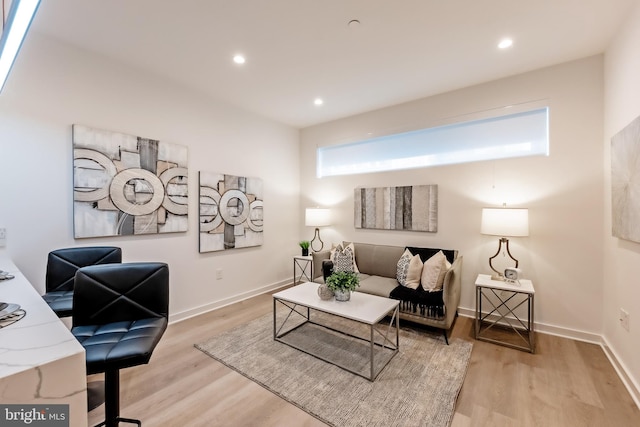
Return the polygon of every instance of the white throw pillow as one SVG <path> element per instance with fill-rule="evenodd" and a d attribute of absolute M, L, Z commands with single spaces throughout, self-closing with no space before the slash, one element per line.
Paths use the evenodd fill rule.
<path fill-rule="evenodd" d="M 359 273 L 355 252 L 355 248 L 353 243 L 345 244 L 345 242 L 344 242 L 340 245 L 338 245 L 343 251 L 350 252 L 352 256 L 353 262 L 352 272 Z"/>
<path fill-rule="evenodd" d="M 444 280 L 444 276 L 446 273 L 446 256 L 440 251 L 426 261 L 425 260 L 421 276 L 421 281 L 423 289 L 430 292 L 436 291 L 442 288 Z"/>
<path fill-rule="evenodd" d="M 423 269 L 423 264 L 421 260 L 419 255 L 416 255 L 411 258 L 408 269 L 405 286 L 412 289 L 417 289 L 420 283 Z"/>
<path fill-rule="evenodd" d="M 331 260 L 333 263 L 333 272 L 353 272 L 353 255 L 351 251 L 343 248 L 340 245 L 331 251 Z"/>
<path fill-rule="evenodd" d="M 352 255 L 353 259 L 353 270 L 355 273 L 359 273 L 359 269 L 358 269 L 356 257 L 354 244 L 352 243 L 348 243 L 350 244 L 344 247 L 345 251 L 350 251 Z"/>
<path fill-rule="evenodd" d="M 413 256 L 410 251 L 406 249 L 400 258 L 397 263 L 397 280 L 401 286 L 406 286 L 407 272 L 408 274 L 409 266 L 410 262 Z"/>

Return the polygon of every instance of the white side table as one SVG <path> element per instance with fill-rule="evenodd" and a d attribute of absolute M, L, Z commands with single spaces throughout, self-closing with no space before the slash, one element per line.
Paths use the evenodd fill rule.
<path fill-rule="evenodd" d="M 306 256 L 293 256 L 293 262 L 294 284 L 297 284 L 303 281 L 302 279 L 305 278 L 305 281 L 312 282 L 313 280 L 313 259 L 311 255 Z M 310 271 L 307 275 L 307 268 Z M 299 274 L 296 272 L 299 271 Z"/>
<path fill-rule="evenodd" d="M 535 353 L 534 310 L 534 301 L 535 291 L 531 281 L 524 279 L 514 282 L 492 280 L 490 275 L 479 274 L 475 283 L 476 293 L 475 338 L 481 340 Z M 521 306 L 526 306 L 527 318 L 522 315 L 518 316 L 515 312 Z M 511 337 L 507 337 L 504 331 L 505 327 L 510 332 L 516 333 Z M 483 303 L 487 308 L 483 312 Z M 502 329 L 498 334 L 498 329 Z"/>

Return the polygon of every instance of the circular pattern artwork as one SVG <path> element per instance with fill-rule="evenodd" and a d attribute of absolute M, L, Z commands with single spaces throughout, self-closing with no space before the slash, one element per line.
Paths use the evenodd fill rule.
<path fill-rule="evenodd" d="M 262 245 L 263 220 L 262 180 L 257 178 L 243 177 L 207 172 L 199 172 L 200 225 L 199 242 L 199 252 L 206 252 L 254 246 Z"/>
<path fill-rule="evenodd" d="M 186 231 L 188 227 L 188 189 L 187 148 L 181 145 L 169 144 L 147 138 L 94 129 L 79 125 L 73 125 L 74 163 L 74 234 L 76 238 L 178 232 Z"/>

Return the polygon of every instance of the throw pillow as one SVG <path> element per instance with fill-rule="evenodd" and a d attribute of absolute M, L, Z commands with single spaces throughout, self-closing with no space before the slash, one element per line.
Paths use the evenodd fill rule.
<path fill-rule="evenodd" d="M 406 280 L 410 262 L 413 257 L 409 250 L 405 250 L 400 258 L 397 263 L 397 280 L 401 286 L 406 286 Z"/>
<path fill-rule="evenodd" d="M 352 270 L 348 270 L 356 273 L 360 273 L 360 272 L 357 266 L 355 254 L 355 248 L 353 243 L 345 244 L 344 242 L 336 246 L 332 247 L 330 257 L 331 260 L 335 262 L 335 255 L 338 250 L 341 252 L 349 252 L 352 257 Z"/>
<path fill-rule="evenodd" d="M 345 242 L 343 242 L 343 247 L 345 251 L 347 251 L 351 252 L 353 261 L 353 271 L 356 273 L 360 273 L 360 272 L 357 266 L 357 262 L 355 252 L 355 248 L 353 243 L 345 244 Z"/>
<path fill-rule="evenodd" d="M 408 269 L 406 280 L 406 287 L 413 289 L 417 289 L 421 281 L 421 277 L 423 269 L 423 264 L 421 260 L 419 255 L 416 255 L 411 258 Z"/>
<path fill-rule="evenodd" d="M 351 249 L 346 248 L 342 248 L 339 244 L 336 248 L 331 251 L 331 260 L 334 266 L 333 271 L 338 272 L 338 271 L 347 272 L 354 272 L 354 264 L 353 253 Z"/>
<path fill-rule="evenodd" d="M 424 262 L 421 278 L 421 281 L 423 289 L 430 292 L 438 290 L 442 288 L 444 280 L 444 276 L 446 273 L 446 258 L 443 253 L 440 251 Z"/>

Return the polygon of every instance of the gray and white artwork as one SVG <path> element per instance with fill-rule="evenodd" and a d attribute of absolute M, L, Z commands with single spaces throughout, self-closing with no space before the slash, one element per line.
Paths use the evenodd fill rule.
<path fill-rule="evenodd" d="M 354 195 L 354 223 L 356 228 L 369 229 L 401 230 L 412 231 L 437 232 L 437 214 L 438 208 L 437 185 L 422 185 L 418 186 L 390 187 L 366 188 L 356 188 Z"/>
<path fill-rule="evenodd" d="M 638 213 L 640 209 L 640 117 L 638 117 L 618 133 L 612 137 L 611 142 L 612 203 L 612 236 L 640 243 L 640 217 Z"/>
<path fill-rule="evenodd" d="M 263 245 L 263 184 L 261 179 L 200 171 L 199 176 L 199 220 L 200 224 L 199 241 L 199 249 L 201 253 L 228 249 L 249 247 Z"/>
<path fill-rule="evenodd" d="M 167 143 L 147 138 L 91 128 L 79 125 L 73 125 L 74 191 L 74 238 L 183 232 L 188 230 L 188 150 L 185 146 Z"/>

